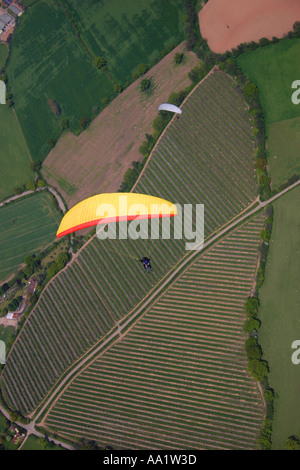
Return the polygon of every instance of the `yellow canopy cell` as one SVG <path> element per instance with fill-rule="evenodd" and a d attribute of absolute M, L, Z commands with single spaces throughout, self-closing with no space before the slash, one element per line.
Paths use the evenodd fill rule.
<path fill-rule="evenodd" d="M 104 224 L 111 222 L 116 222 L 126 220 L 132 220 L 138 217 L 139 219 L 169 217 L 177 215 L 177 209 L 176 205 L 166 200 L 153 196 L 141 194 L 129 193 L 104 193 L 86 199 L 77 204 L 66 213 L 62 219 L 56 235 L 59 238 L 70 233 L 80 230 L 84 228 L 94 226 L 99 223 Z"/>

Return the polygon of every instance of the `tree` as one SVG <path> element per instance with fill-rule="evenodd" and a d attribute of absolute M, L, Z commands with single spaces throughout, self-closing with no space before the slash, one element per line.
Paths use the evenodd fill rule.
<path fill-rule="evenodd" d="M 262 351 L 260 346 L 257 342 L 256 339 L 251 336 L 246 340 L 245 345 L 245 349 L 248 360 L 259 359 L 261 359 L 262 355 Z"/>
<path fill-rule="evenodd" d="M 115 92 L 117 93 L 121 93 L 122 91 L 122 86 L 120 84 L 116 83 L 114 83 L 113 87 Z"/>
<path fill-rule="evenodd" d="M 147 133 L 146 132 L 145 138 L 146 136 L 146 140 L 144 140 L 142 144 L 139 148 L 140 153 L 145 156 L 149 156 L 150 153 L 155 143 L 155 141 L 152 135 Z"/>
<path fill-rule="evenodd" d="M 271 231 L 269 230 L 263 229 L 260 234 L 260 238 L 266 243 L 268 243 L 270 241 L 271 235 Z"/>
<path fill-rule="evenodd" d="M 144 74 L 149 70 L 149 66 L 146 64 L 139 64 L 138 67 L 138 71 L 139 75 L 143 75 Z"/>
<path fill-rule="evenodd" d="M 256 316 L 258 311 L 259 305 L 259 299 L 256 297 L 251 297 L 249 296 L 246 301 L 245 305 L 245 309 L 247 316 L 251 317 L 252 316 Z"/>
<path fill-rule="evenodd" d="M 132 163 L 132 168 L 130 168 L 126 171 L 121 185 L 119 191 L 122 192 L 126 192 L 130 191 L 137 179 L 143 167 L 143 166 L 140 162 L 134 161 Z"/>
<path fill-rule="evenodd" d="M 14 189 L 14 193 L 17 195 L 21 194 L 23 192 L 23 188 L 21 187 L 15 187 Z"/>
<path fill-rule="evenodd" d="M 56 139 L 55 138 L 51 138 L 49 139 L 48 139 L 46 143 L 47 143 L 47 144 L 50 148 L 54 148 L 54 147 L 56 143 Z"/>
<path fill-rule="evenodd" d="M 62 131 L 67 129 L 69 126 L 69 121 L 68 119 L 64 119 L 60 121 L 60 128 Z"/>
<path fill-rule="evenodd" d="M 26 278 L 28 278 L 32 275 L 34 271 L 40 264 L 40 262 L 38 258 L 34 255 L 29 255 L 24 258 L 25 266 L 23 269 L 23 272 Z"/>
<path fill-rule="evenodd" d="M 99 69 L 105 66 L 107 63 L 106 59 L 103 57 L 99 56 L 94 59 L 94 63 L 97 69 Z"/>
<path fill-rule="evenodd" d="M 40 171 L 42 166 L 42 163 L 39 159 L 38 161 L 33 161 L 30 163 L 30 167 L 33 172 Z"/>
<path fill-rule="evenodd" d="M 50 279 L 56 274 L 59 270 L 55 262 L 52 262 L 49 267 L 47 273 L 47 278 Z"/>
<path fill-rule="evenodd" d="M 65 266 L 68 261 L 69 257 L 68 257 L 67 253 L 60 253 L 56 260 L 56 264 L 59 271 L 60 270 Z"/>
<path fill-rule="evenodd" d="M 4 283 L 4 285 L 3 283 L 0 289 L 0 295 L 2 295 L 9 290 L 9 285 L 8 283 Z"/>
<path fill-rule="evenodd" d="M 201 64 L 201 65 L 194 67 L 188 74 L 189 79 L 194 83 L 196 83 L 200 81 L 206 74 L 206 68 L 204 64 Z"/>
<path fill-rule="evenodd" d="M 175 53 L 174 58 L 175 65 L 176 63 L 177 65 L 181 63 L 183 61 L 184 53 Z"/>
<path fill-rule="evenodd" d="M 46 186 L 46 182 L 44 180 L 40 179 L 37 181 L 37 186 L 40 188 Z"/>
<path fill-rule="evenodd" d="M 270 42 L 270 40 L 264 37 L 259 40 L 259 45 L 263 47 L 264 46 L 269 44 Z"/>
<path fill-rule="evenodd" d="M 143 93 L 144 92 L 148 89 L 150 88 L 151 84 L 151 79 L 149 79 L 145 78 L 141 80 L 140 85 L 140 89 Z"/>
<path fill-rule="evenodd" d="M 79 125 L 83 130 L 87 128 L 89 125 L 91 121 L 91 119 L 87 117 L 82 117 L 79 121 Z"/>
<path fill-rule="evenodd" d="M 294 23 L 293 27 L 294 33 L 295 33 L 296 37 L 300 37 L 300 22 L 298 21 Z"/>
<path fill-rule="evenodd" d="M 22 299 L 22 296 L 19 296 L 15 298 L 11 300 L 11 301 L 8 306 L 8 308 L 10 311 L 14 311 L 18 309 L 19 306 Z"/>
<path fill-rule="evenodd" d="M 245 321 L 243 328 L 245 333 L 251 333 L 256 330 L 258 330 L 260 326 L 260 322 L 258 319 L 254 318 L 251 318 Z"/>
<path fill-rule="evenodd" d="M 101 99 L 102 104 L 105 106 L 107 106 L 109 102 L 109 98 L 105 97 Z"/>
<path fill-rule="evenodd" d="M 35 304 L 38 299 L 37 295 L 35 295 L 37 294 L 32 292 L 27 295 L 27 301 L 29 306 L 31 306 Z"/>
<path fill-rule="evenodd" d="M 260 435 L 258 439 L 258 445 L 259 449 L 264 450 L 266 450 L 271 449 L 272 443 L 271 439 L 272 431 L 272 423 L 270 419 L 269 418 L 265 418 L 263 422 L 263 423 Z"/>
<path fill-rule="evenodd" d="M 6 93 L 6 105 L 9 107 L 13 106 L 14 102 L 13 101 L 13 95 L 10 93 Z"/>
<path fill-rule="evenodd" d="M 264 171 L 265 169 L 266 171 L 266 159 L 262 158 L 258 158 L 255 163 L 255 165 L 254 165 L 256 169 L 259 169 Z"/>
<path fill-rule="evenodd" d="M 261 381 L 267 376 L 269 371 L 267 362 L 263 360 L 253 359 L 248 362 L 248 370 L 256 381 Z"/>
<path fill-rule="evenodd" d="M 48 441 L 46 437 L 40 437 L 38 440 L 39 443 L 43 449 L 45 449 L 48 443 Z"/>
<path fill-rule="evenodd" d="M 285 446 L 287 450 L 298 450 L 300 447 L 300 440 L 297 436 L 293 435 L 292 435 L 288 437 L 286 441 L 286 446 Z"/>
<path fill-rule="evenodd" d="M 247 81 L 244 87 L 244 93 L 245 97 L 252 100 L 253 98 L 257 96 L 258 92 L 258 90 L 256 86 L 253 82 Z"/>
<path fill-rule="evenodd" d="M 36 187 L 35 182 L 28 182 L 26 185 L 27 190 L 34 191 L 35 191 Z"/>

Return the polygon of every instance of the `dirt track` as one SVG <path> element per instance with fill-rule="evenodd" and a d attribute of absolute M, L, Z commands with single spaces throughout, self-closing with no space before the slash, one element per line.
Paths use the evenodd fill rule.
<path fill-rule="evenodd" d="M 217 53 L 223 53 L 235 47 L 241 43 L 246 42 L 257 41 L 263 37 L 270 39 L 274 36 L 281 38 L 286 33 L 291 30 L 293 25 L 296 21 L 300 21 L 300 0 L 209 0 L 199 14 L 199 19 L 201 35 L 206 39 L 211 50 Z"/>

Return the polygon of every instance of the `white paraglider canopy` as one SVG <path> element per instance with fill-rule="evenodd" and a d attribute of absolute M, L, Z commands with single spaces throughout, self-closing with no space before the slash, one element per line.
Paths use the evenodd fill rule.
<path fill-rule="evenodd" d="M 169 111 L 175 113 L 181 114 L 182 113 L 181 109 L 174 105 L 169 103 L 163 103 L 158 107 L 159 111 Z"/>

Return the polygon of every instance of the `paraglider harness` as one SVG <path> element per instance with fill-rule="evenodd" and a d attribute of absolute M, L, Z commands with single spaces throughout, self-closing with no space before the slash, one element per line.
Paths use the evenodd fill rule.
<path fill-rule="evenodd" d="M 150 259 L 146 257 L 144 257 L 140 260 L 143 264 L 144 267 L 147 273 L 148 272 L 152 269 L 151 268 Z"/>

